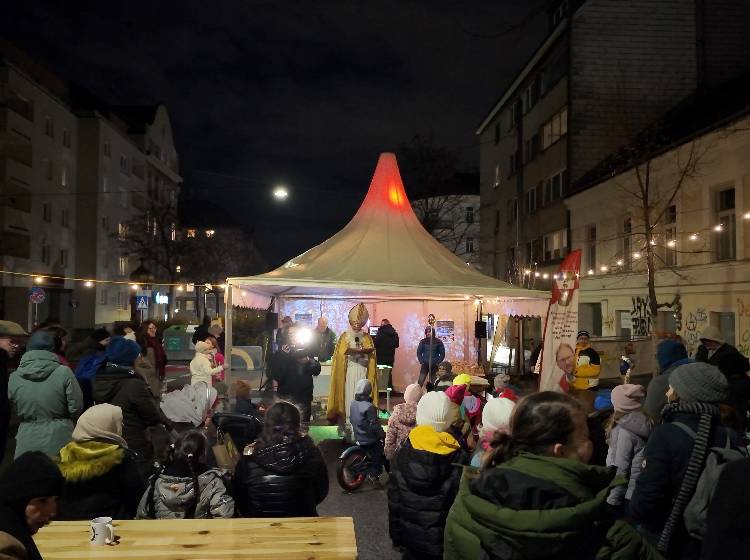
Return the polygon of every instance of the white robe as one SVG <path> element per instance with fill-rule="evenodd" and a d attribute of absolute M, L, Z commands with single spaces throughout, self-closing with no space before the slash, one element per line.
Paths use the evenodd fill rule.
<path fill-rule="evenodd" d="M 352 432 L 352 428 L 350 422 L 350 406 L 355 397 L 355 388 L 359 380 L 368 378 L 368 368 L 369 354 L 353 354 L 347 356 L 347 362 L 345 386 L 345 400 L 346 406 L 345 431 L 348 437 Z M 355 332 L 350 329 L 340 336 L 345 337 L 348 347 L 354 349 L 358 347 L 356 340 L 357 336 L 361 338 L 365 336 L 363 332 Z"/>

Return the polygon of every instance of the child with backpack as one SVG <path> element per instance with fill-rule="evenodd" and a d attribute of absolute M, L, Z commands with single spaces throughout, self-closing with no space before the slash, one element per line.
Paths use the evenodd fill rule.
<path fill-rule="evenodd" d="M 610 417 L 606 430 L 608 449 L 606 467 L 616 467 L 617 473 L 628 480 L 627 486 L 618 486 L 613 489 L 607 499 L 607 503 L 619 513 L 627 514 L 628 504 L 635 488 L 641 468 L 645 446 L 652 429 L 652 422 L 642 409 L 646 393 L 643 386 L 631 384 L 623 384 L 614 388 L 610 394 L 615 413 Z"/>
<path fill-rule="evenodd" d="M 191 430 L 181 435 L 171 449 L 165 464 L 158 472 L 151 477 L 146 491 L 140 501 L 137 515 L 137 519 L 157 519 L 230 518 L 234 516 L 235 506 L 234 501 L 228 490 L 228 481 L 224 470 L 216 468 L 207 468 L 206 461 L 207 440 L 203 432 L 198 430 Z"/>

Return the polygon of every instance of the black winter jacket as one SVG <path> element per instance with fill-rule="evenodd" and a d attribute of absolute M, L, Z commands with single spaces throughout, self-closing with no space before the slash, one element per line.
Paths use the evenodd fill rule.
<path fill-rule="evenodd" d="M 253 451 L 252 455 L 243 455 L 236 468 L 233 483 L 235 500 L 239 515 L 243 517 L 306 517 L 317 516 L 316 506 L 324 500 L 328 492 L 328 473 L 322 454 L 309 436 L 305 436 Z"/>
<path fill-rule="evenodd" d="M 150 459 L 153 451 L 146 434 L 146 428 L 162 423 L 162 417 L 145 380 L 137 374 L 132 369 L 108 362 L 103 369 L 98 372 L 94 381 L 92 393 L 95 403 L 108 403 L 121 407 L 123 414 L 123 437 L 128 444 L 129 448 L 139 455 L 143 454 Z"/>
<path fill-rule="evenodd" d="M 397 453 L 392 468 L 388 491 L 389 519 L 389 533 L 394 545 L 405 547 L 405 558 L 442 558 L 445 521 L 457 493 L 462 472 L 461 466 L 469 463 L 469 455 L 459 447 L 454 452 L 445 454 L 415 448 L 412 439 L 412 433 L 424 431 L 426 427 L 419 427 L 414 429 Z"/>
<path fill-rule="evenodd" d="M 700 415 L 679 412 L 663 416 L 663 423 L 654 429 L 645 447 L 643 467 L 630 502 L 630 512 L 634 520 L 654 535 L 659 535 L 671 511 L 672 503 L 678 494 L 689 463 L 694 441 L 690 435 L 674 423 L 679 422 L 698 432 Z M 715 423 L 712 429 L 709 447 L 724 447 L 728 432 L 733 446 L 738 447 L 741 438 L 735 432 Z M 672 537 L 672 543 L 681 543 L 688 549 L 699 551 L 699 546 L 694 543 L 681 522 Z"/>
<path fill-rule="evenodd" d="M 723 558 L 736 559 L 746 557 L 750 551 L 750 518 L 747 513 L 750 506 L 750 459 L 745 459 L 728 464 L 724 469 L 720 477 L 708 511 L 707 522 L 707 531 L 704 539 L 701 558 L 705 560 L 711 560 Z"/>
<path fill-rule="evenodd" d="M 747 413 L 750 405 L 750 378 L 744 374 L 750 370 L 750 361 L 733 346 L 725 343 L 720 346 L 709 359 L 707 349 L 701 344 L 696 352 L 695 360 L 717 366 L 727 379 L 729 384 L 729 398 L 728 403 L 735 409 L 736 417 L 736 424 L 732 427 L 744 433 Z"/>
<path fill-rule="evenodd" d="M 395 356 L 395 349 L 399 347 L 399 338 L 398 334 L 392 325 L 384 325 L 379 328 L 374 339 L 377 363 L 383 365 L 393 367 Z"/>

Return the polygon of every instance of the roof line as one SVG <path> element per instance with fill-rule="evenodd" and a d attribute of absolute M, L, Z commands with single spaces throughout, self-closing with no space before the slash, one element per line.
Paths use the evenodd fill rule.
<path fill-rule="evenodd" d="M 555 41 L 561 36 L 568 26 L 568 20 L 567 18 L 561 22 L 536 51 L 524 67 L 519 73 L 500 99 L 480 124 L 475 134 L 480 135 L 519 86 L 531 71 L 531 70 L 547 52 Z"/>

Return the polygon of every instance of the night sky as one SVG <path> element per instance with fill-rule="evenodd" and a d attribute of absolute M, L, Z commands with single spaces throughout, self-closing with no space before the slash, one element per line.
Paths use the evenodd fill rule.
<path fill-rule="evenodd" d="M 219 224 L 241 222 L 254 226 L 266 261 L 275 266 L 315 245 L 340 229 L 351 217 L 365 194 L 379 152 L 394 150 L 417 134 L 433 137 L 435 142 L 460 152 L 465 169 L 478 168 L 476 127 L 546 34 L 545 1 L 448 2 L 444 1 L 213 1 L 46 2 L 11 0 L 0 7 L 0 33 L 62 78 L 75 81 L 111 104 L 168 104 L 187 191 L 208 196 L 215 206 L 194 204 L 181 210 L 186 218 Z M 273 201 L 269 193 L 276 184 L 287 185 L 291 196 L 283 205 Z"/>

